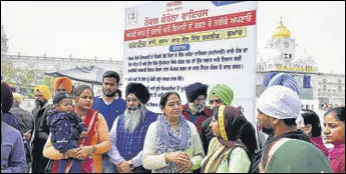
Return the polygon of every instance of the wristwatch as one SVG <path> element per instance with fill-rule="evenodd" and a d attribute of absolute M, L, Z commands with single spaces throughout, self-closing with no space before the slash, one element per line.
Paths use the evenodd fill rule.
<path fill-rule="evenodd" d="M 129 163 L 129 168 L 132 169 L 134 168 L 134 165 L 133 160 L 131 160 L 127 163 Z"/>

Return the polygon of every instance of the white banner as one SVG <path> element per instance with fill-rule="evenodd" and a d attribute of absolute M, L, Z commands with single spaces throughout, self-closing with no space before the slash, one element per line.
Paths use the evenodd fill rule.
<path fill-rule="evenodd" d="M 168 91 L 174 91 L 180 93 L 183 103 L 187 102 L 184 89 L 187 85 L 197 82 L 209 85 L 220 84 L 227 84 L 234 92 L 234 99 L 231 106 L 243 106 L 245 115 L 253 124 L 255 120 L 255 111 L 256 87 L 255 82 L 257 39 L 256 17 L 257 13 L 257 2 L 221 1 L 202 1 L 198 2 L 188 1 L 170 1 L 166 2 L 155 2 L 126 9 L 124 40 L 124 73 L 123 92 L 128 83 L 133 82 L 143 83 L 150 90 L 151 98 L 147 105 L 149 109 L 155 112 L 160 112 L 159 101 L 162 94 Z"/>

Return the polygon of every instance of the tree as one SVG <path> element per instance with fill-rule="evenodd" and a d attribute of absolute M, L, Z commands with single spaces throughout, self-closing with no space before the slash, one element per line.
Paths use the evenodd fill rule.
<path fill-rule="evenodd" d="M 43 84 L 47 86 L 51 89 L 53 88 L 53 84 L 54 80 L 52 77 L 48 76 L 47 75 L 44 79 Z"/>

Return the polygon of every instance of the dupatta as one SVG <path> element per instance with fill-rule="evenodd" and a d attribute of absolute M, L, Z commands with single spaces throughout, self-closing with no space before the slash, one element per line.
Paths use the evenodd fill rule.
<path fill-rule="evenodd" d="M 85 118 L 84 122 L 88 128 L 88 134 L 87 138 L 80 138 L 78 142 L 79 147 L 91 145 L 92 139 L 96 132 L 95 127 L 95 122 L 97 122 L 97 118 L 98 112 L 91 109 L 90 109 L 87 114 L 86 118 Z M 93 164 L 94 162 L 92 158 L 90 157 L 88 157 L 84 160 L 83 161 L 81 167 L 81 173 L 92 173 L 93 169 Z M 58 173 L 59 163 L 59 161 L 57 160 L 55 161 L 54 161 L 51 172 L 54 173 Z M 69 160 L 67 164 L 65 169 L 65 173 L 69 173 L 70 170 L 72 166 L 72 160 Z"/>

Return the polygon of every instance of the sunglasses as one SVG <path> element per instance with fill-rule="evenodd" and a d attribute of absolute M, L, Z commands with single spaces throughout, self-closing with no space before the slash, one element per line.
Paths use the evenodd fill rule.
<path fill-rule="evenodd" d="M 218 100 L 209 100 L 209 104 L 213 104 L 215 102 L 217 104 L 219 104 L 223 102 L 221 99 L 216 99 Z"/>
<path fill-rule="evenodd" d="M 55 91 L 60 92 L 66 92 L 66 90 L 64 89 L 58 89 Z"/>
<path fill-rule="evenodd" d="M 35 95 L 35 97 L 42 97 L 44 95 L 37 94 L 39 95 Z"/>

